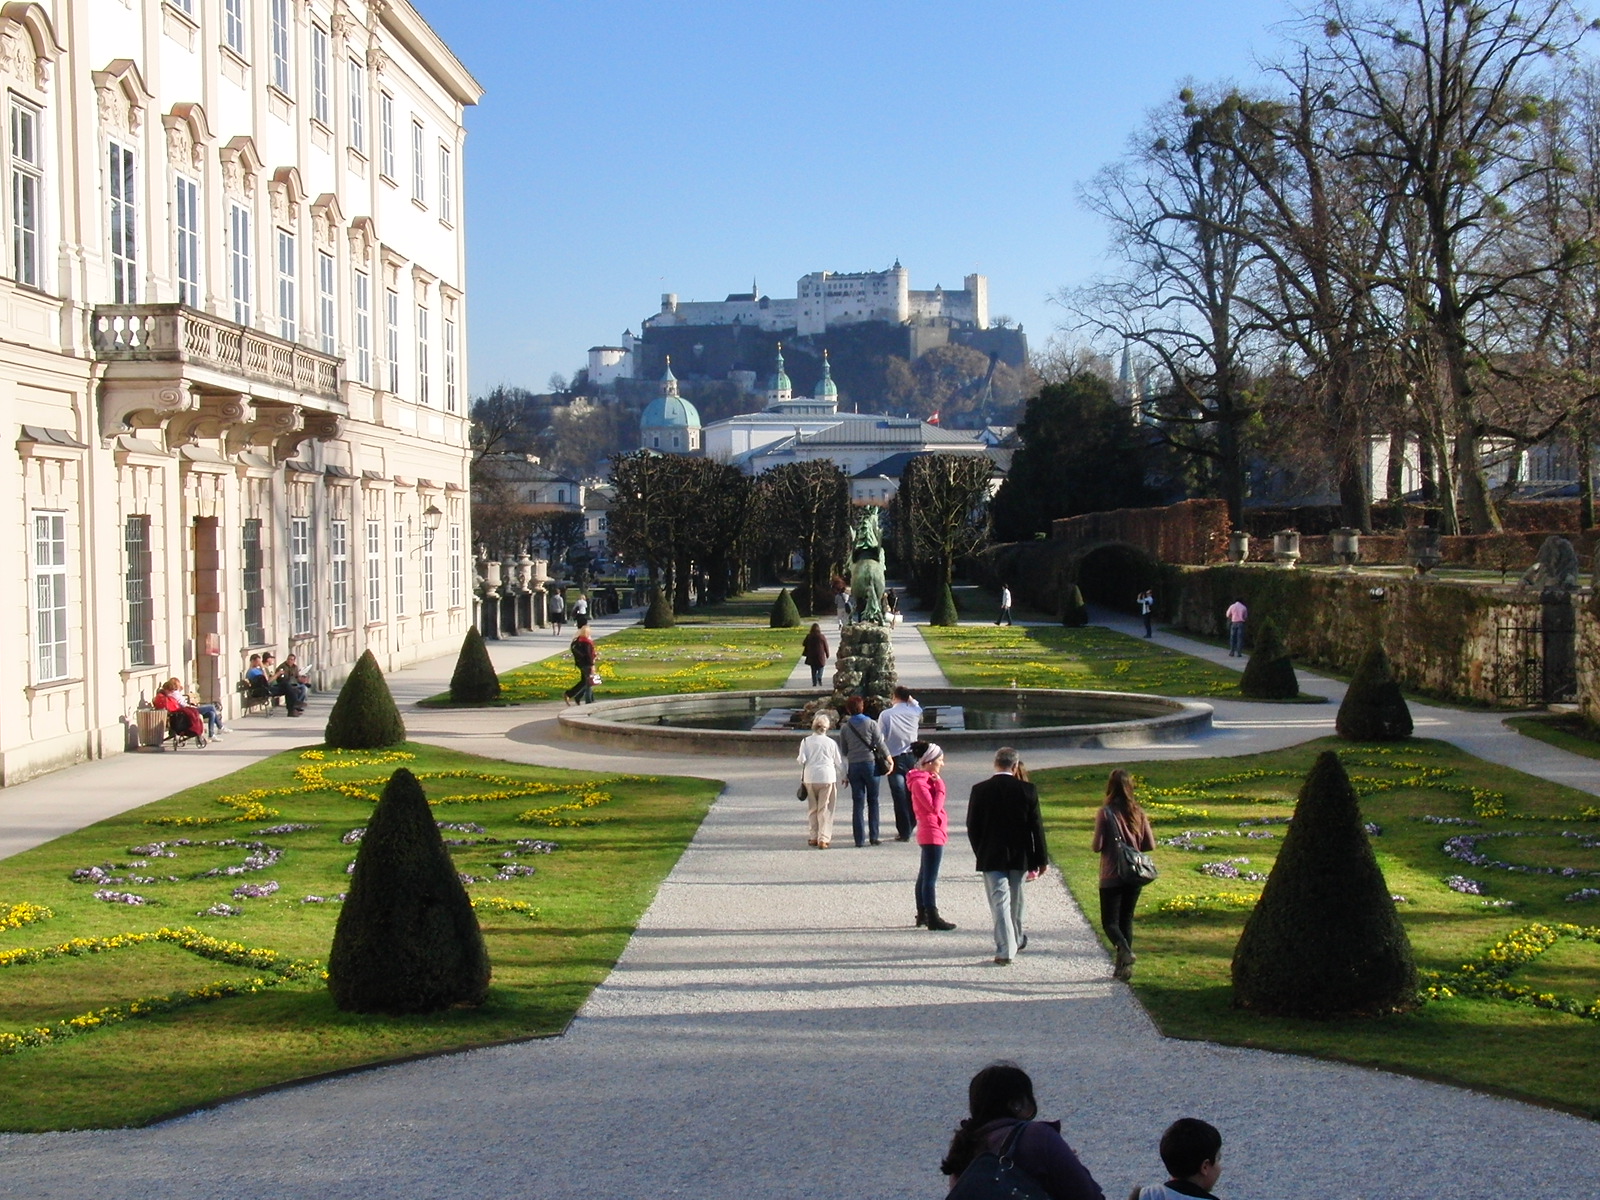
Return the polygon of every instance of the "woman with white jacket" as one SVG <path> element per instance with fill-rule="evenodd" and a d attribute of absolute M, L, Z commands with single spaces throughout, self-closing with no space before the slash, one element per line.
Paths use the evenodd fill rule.
<path fill-rule="evenodd" d="M 807 794 L 808 818 L 808 845 L 823 849 L 829 848 L 833 831 L 833 823 L 838 784 L 844 776 L 844 765 L 838 746 L 827 734 L 831 723 L 827 713 L 818 713 L 812 722 L 812 734 L 801 741 L 797 759 L 803 766 L 802 780 Z"/>

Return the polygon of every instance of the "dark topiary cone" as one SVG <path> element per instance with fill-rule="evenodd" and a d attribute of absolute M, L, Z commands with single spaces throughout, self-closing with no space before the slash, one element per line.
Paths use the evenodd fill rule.
<path fill-rule="evenodd" d="M 1349 686 L 1336 718 L 1336 729 L 1339 735 L 1353 741 L 1403 740 L 1412 734 L 1413 722 L 1400 687 L 1393 674 L 1389 659 L 1380 641 L 1374 643 L 1364 656 Z"/>
<path fill-rule="evenodd" d="M 675 617 L 672 607 L 665 594 L 664 589 L 657 587 L 642 622 L 643 627 L 652 629 L 669 628 L 675 626 Z"/>
<path fill-rule="evenodd" d="M 473 625 L 466 634 L 450 684 L 451 701 L 460 704 L 486 704 L 499 700 L 501 693 L 501 685 L 479 629 Z"/>
<path fill-rule="evenodd" d="M 955 626 L 959 624 L 959 617 L 951 588 L 947 585 L 943 585 L 930 617 L 930 624 L 936 626 Z"/>
<path fill-rule="evenodd" d="M 1088 612 L 1079 587 L 1075 583 L 1067 589 L 1063 596 L 1061 615 L 1062 625 L 1069 627 L 1082 627 L 1088 624 Z"/>
<path fill-rule="evenodd" d="M 769 619 L 769 627 L 774 628 L 791 628 L 800 625 L 800 616 L 796 604 L 788 589 L 781 589 L 779 595 L 773 605 Z"/>
<path fill-rule="evenodd" d="M 1251 699 L 1291 699 L 1299 695 L 1298 683 L 1291 659 L 1273 622 L 1269 619 L 1262 622 L 1257 633 L 1255 646 L 1244 670 L 1239 685 L 1241 694 Z"/>
<path fill-rule="evenodd" d="M 480 1004 L 488 991 L 490 965 L 480 927 L 418 780 L 402 767 L 394 772 L 375 808 L 358 850 L 347 896 L 338 919 L 328 963 L 329 989 L 338 1007 L 346 1011 L 400 1014 L 436 1011 L 459 1003 Z"/>
<path fill-rule="evenodd" d="M 1417 998 L 1418 978 L 1410 944 L 1364 829 L 1355 793 L 1336 753 L 1324 750 L 1307 777 L 1273 869 L 1239 939 L 1232 962 L 1233 1004 L 1238 1007 L 1275 1015 L 1317 1017 L 1378 1014 L 1412 1006 Z"/>
<path fill-rule="evenodd" d="M 405 741 L 406 733 L 403 721 L 372 652 L 368 649 L 361 657 L 342 687 L 331 712 L 325 731 L 325 741 L 329 746 L 344 749 L 368 749 L 394 745 Z"/>

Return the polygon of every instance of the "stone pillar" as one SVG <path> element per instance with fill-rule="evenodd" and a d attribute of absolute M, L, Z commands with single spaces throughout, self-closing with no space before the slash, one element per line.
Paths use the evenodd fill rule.
<path fill-rule="evenodd" d="M 517 631 L 517 589 L 515 560 L 508 553 L 502 564 L 502 596 L 499 617 L 502 637 L 516 636 Z"/>
<path fill-rule="evenodd" d="M 516 564 L 516 571 L 518 587 L 518 601 L 517 626 L 519 630 L 530 631 L 534 628 L 533 613 L 533 594 L 531 585 L 532 571 L 532 560 L 525 551 L 518 556 Z"/>
<path fill-rule="evenodd" d="M 501 564 L 494 560 L 486 560 L 484 564 L 484 585 L 482 611 L 481 632 L 486 639 L 500 639 L 500 600 Z"/>

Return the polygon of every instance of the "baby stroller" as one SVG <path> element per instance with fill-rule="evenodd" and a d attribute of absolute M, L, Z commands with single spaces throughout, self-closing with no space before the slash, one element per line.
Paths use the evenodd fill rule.
<path fill-rule="evenodd" d="M 155 706 L 168 711 L 166 742 L 170 742 L 176 750 L 192 741 L 198 749 L 207 746 L 204 718 L 197 708 L 179 705 L 170 695 L 159 694 L 154 702 Z"/>

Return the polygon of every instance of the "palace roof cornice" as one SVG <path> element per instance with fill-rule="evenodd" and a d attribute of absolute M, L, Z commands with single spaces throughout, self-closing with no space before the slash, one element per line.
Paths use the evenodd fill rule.
<path fill-rule="evenodd" d="M 407 0 L 387 0 L 382 4 L 372 4 L 382 26 L 394 35 L 419 62 L 440 82 L 457 102 L 467 106 L 476 105 L 485 90 Z"/>

